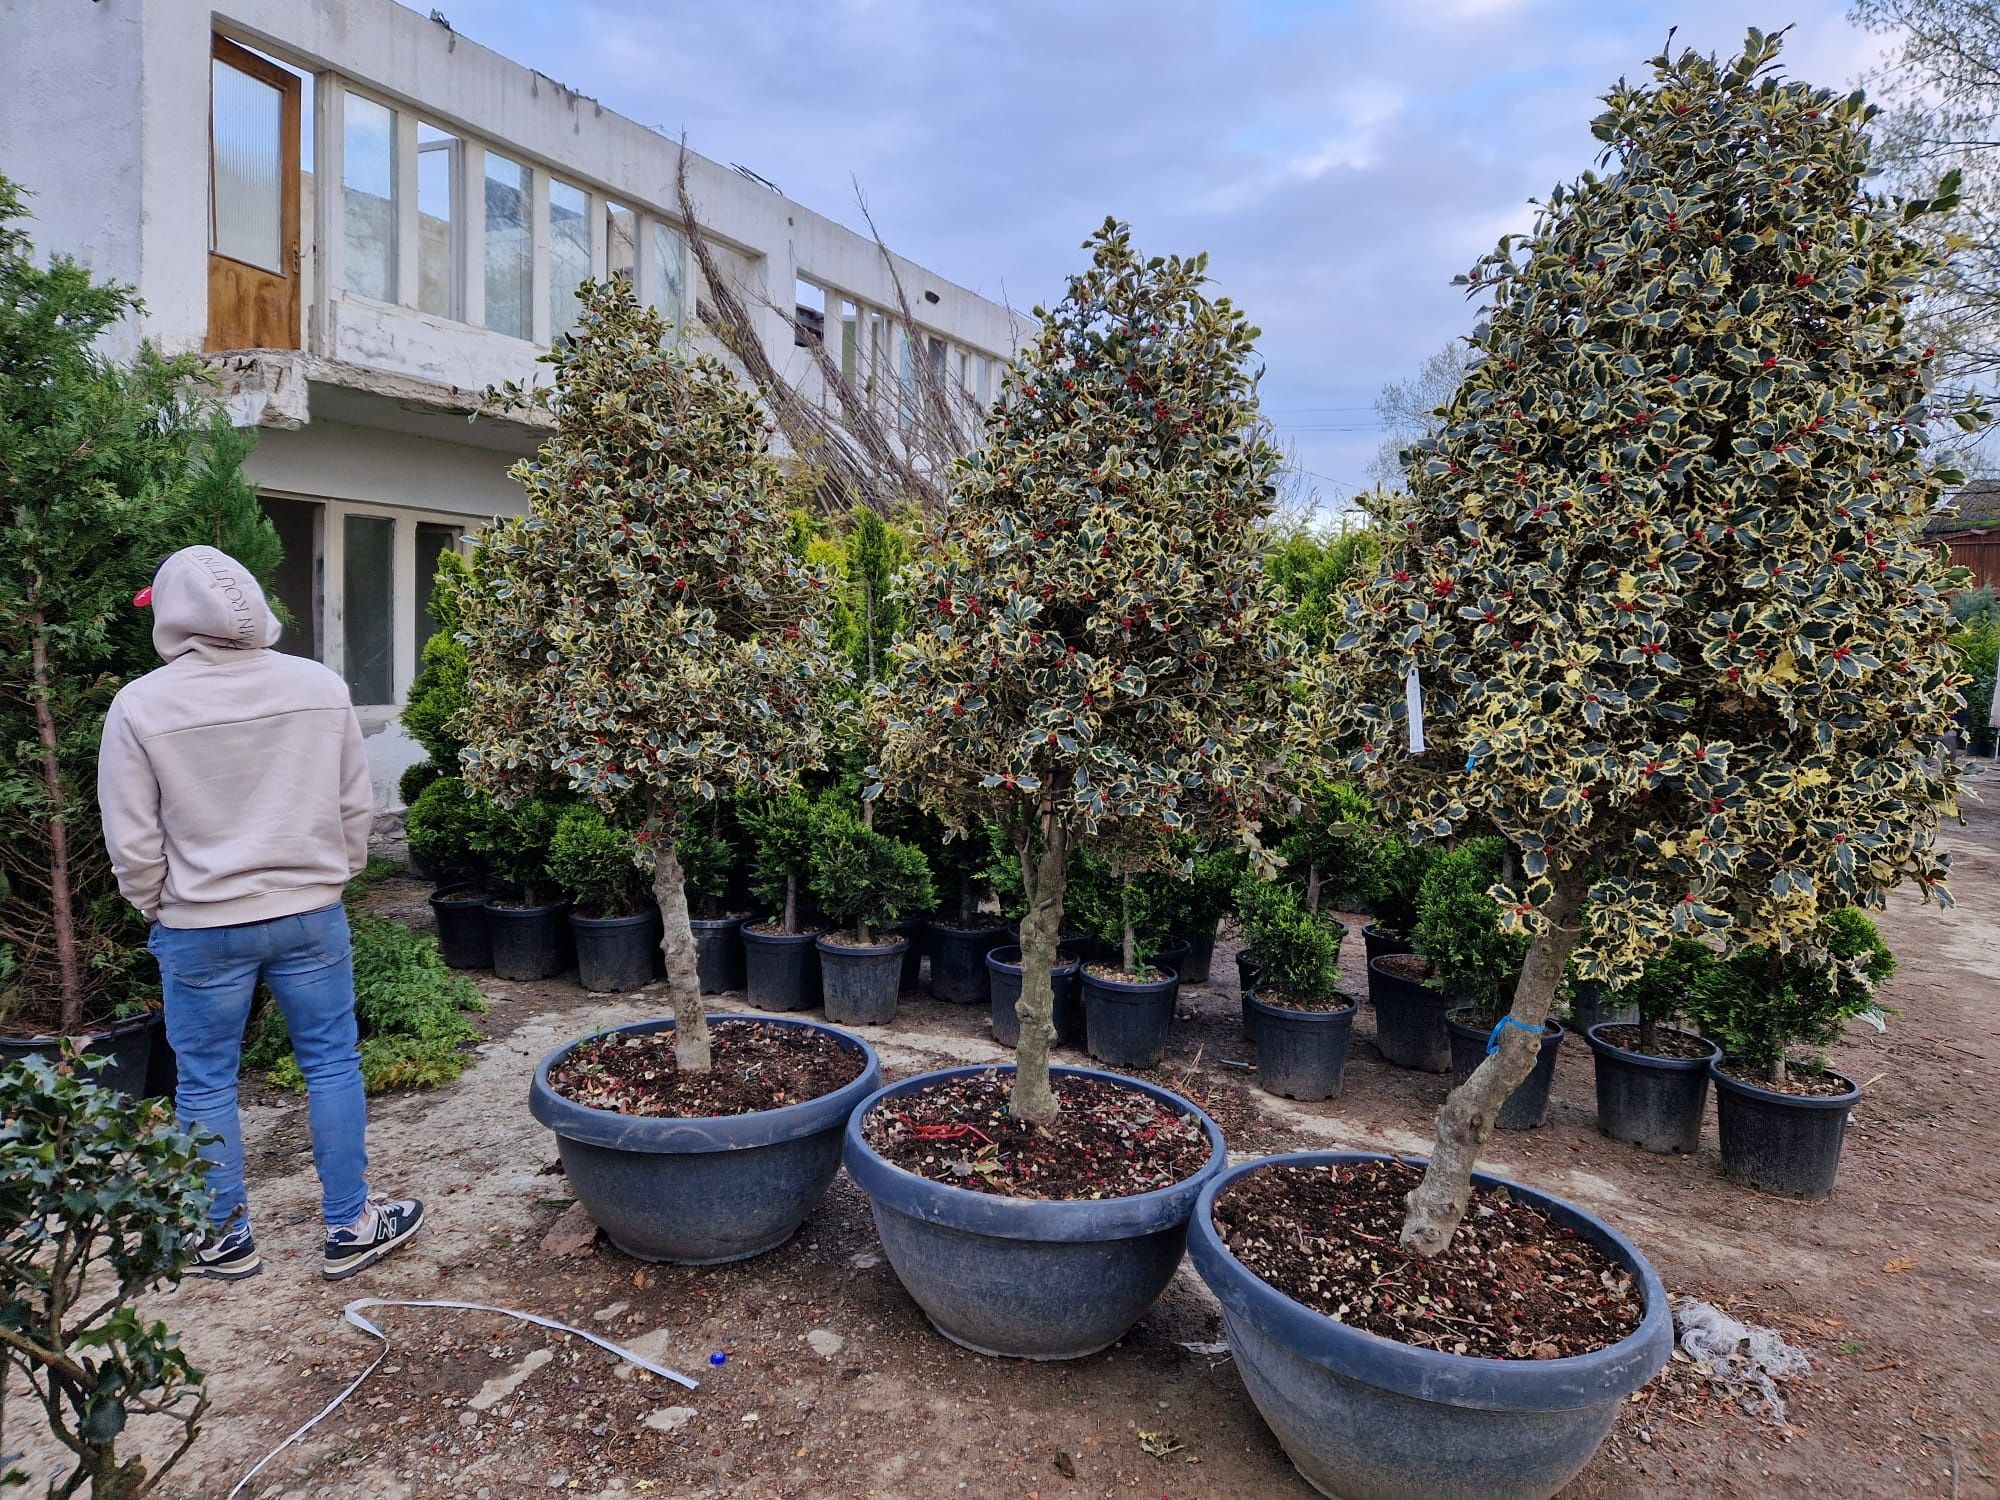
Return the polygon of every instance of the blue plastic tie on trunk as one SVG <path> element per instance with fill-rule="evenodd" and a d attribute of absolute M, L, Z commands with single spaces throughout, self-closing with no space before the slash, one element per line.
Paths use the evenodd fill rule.
<path fill-rule="evenodd" d="M 1486 1055 L 1491 1056 L 1498 1052 L 1503 1031 L 1510 1026 L 1539 1037 L 1543 1033 L 1541 1028 L 1519 1020 L 1511 1015 L 1506 1015 L 1501 1018 L 1491 1031 L 1486 1046 Z"/>

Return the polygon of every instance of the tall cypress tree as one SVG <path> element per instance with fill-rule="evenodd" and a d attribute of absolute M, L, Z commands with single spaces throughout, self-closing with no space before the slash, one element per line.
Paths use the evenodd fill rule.
<path fill-rule="evenodd" d="M 1350 598 L 1333 700 L 1361 745 L 1351 765 L 1412 836 L 1443 839 L 1484 823 L 1510 840 L 1519 878 L 1494 890 L 1512 921 L 1535 935 L 1498 1050 L 1441 1108 L 1431 1165 L 1412 1200 L 1403 1243 L 1425 1254 L 1443 1249 L 1464 1213 L 1473 1163 L 1500 1104 L 1530 1069 L 1555 987 L 1573 950 L 1584 977 L 1627 978 L 1675 936 L 1707 933 L 1728 944 L 1817 947 L 1830 909 L 1875 904 L 1905 877 L 1939 897 L 1947 860 L 1933 845 L 1939 817 L 1955 807 L 1957 768 L 1938 748 L 1958 701 L 1944 595 L 1953 575 L 1919 533 L 1949 474 L 1927 458 L 1926 426 L 1949 416 L 1931 400 L 1933 353 L 1906 334 L 1909 300 L 1939 266 L 1905 226 L 1951 204 L 1950 182 L 1929 202 L 1885 202 L 1866 193 L 1868 105 L 1778 75 L 1779 38 L 1751 31 L 1740 56 L 1659 55 L 1646 84 L 1619 83 L 1595 122 L 1603 168 L 1555 191 L 1528 236 L 1506 238 L 1463 279 L 1489 302 L 1441 433 L 1407 453 L 1410 496 L 1379 514 L 1388 547 L 1378 573 Z M 1418 754 L 1405 706 L 1412 669 L 1420 681 L 1425 749 Z"/>
<path fill-rule="evenodd" d="M 1177 833 L 1224 840 L 1253 828 L 1271 794 L 1274 745 L 1286 721 L 1291 666 L 1264 555 L 1278 456 L 1258 431 L 1253 328 L 1233 305 L 1206 292 L 1206 256 L 1141 259 L 1125 226 L 1111 219 L 1085 243 L 1093 258 L 1054 309 L 1036 309 L 1041 332 L 1011 373 L 988 422 L 986 448 L 960 465 L 957 500 L 913 574 L 912 621 L 880 700 L 881 748 L 874 789 L 912 798 L 958 832 L 977 837 L 981 819 L 1002 825 L 1019 860 L 1028 908 L 1022 927 L 1023 982 L 1014 1116 L 1043 1122 L 1058 1112 L 1047 1071 L 1053 999 L 1050 981 L 1071 849 L 1088 840 L 1130 867 L 1167 862 Z"/>

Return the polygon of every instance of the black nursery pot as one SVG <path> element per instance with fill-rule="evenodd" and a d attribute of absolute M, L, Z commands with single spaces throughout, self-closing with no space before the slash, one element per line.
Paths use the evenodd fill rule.
<path fill-rule="evenodd" d="M 80 1052 L 105 1058 L 104 1065 L 89 1072 L 89 1081 L 114 1089 L 134 1099 L 148 1096 L 149 1072 L 156 1043 L 162 1051 L 166 1049 L 162 1019 L 158 1012 L 150 1012 L 112 1023 L 74 1038 Z M 67 1038 L 51 1035 L 24 1037 L 0 1035 L 0 1068 L 24 1057 L 37 1056 L 56 1062 L 60 1058 Z"/>
<path fill-rule="evenodd" d="M 1159 968 L 1171 971 L 1188 983 L 1184 965 L 1192 950 L 1190 941 L 1177 934 L 1166 934 L 1161 937 L 1154 953 L 1153 962 Z M 1113 961 L 1122 961 L 1122 949 Z"/>
<path fill-rule="evenodd" d="M 1370 998 L 1376 1010 L 1376 1043 L 1384 1059 L 1396 1066 L 1430 1072 L 1447 1072 L 1452 1066 L 1451 1042 L 1444 1017 L 1452 1002 L 1442 992 L 1386 970 L 1380 957 L 1369 960 L 1368 970 Z"/>
<path fill-rule="evenodd" d="M 1143 982 L 1131 982 L 1097 976 L 1085 967 L 1080 977 L 1089 1055 L 1113 1067 L 1149 1068 L 1163 1057 L 1179 988 L 1179 977 L 1167 968 L 1165 978 Z"/>
<path fill-rule="evenodd" d="M 921 986 L 921 967 L 925 944 L 926 924 L 922 918 L 912 918 L 885 926 L 883 930 L 905 938 L 907 945 L 903 953 L 900 987 L 903 992 L 916 992 Z"/>
<path fill-rule="evenodd" d="M 831 1023 L 885 1025 L 895 1017 L 908 941 L 903 938 L 875 945 L 842 944 L 827 934 L 816 939 L 821 971 L 825 1015 Z"/>
<path fill-rule="evenodd" d="M 1586 1036 L 1593 1027 L 1601 1023 L 1636 1023 L 1639 1019 L 1639 1006 L 1635 1003 L 1609 1003 L 1610 987 L 1601 981 L 1583 980 L 1571 982 L 1570 991 L 1570 1025 L 1573 1030 Z"/>
<path fill-rule="evenodd" d="M 435 923 L 440 953 L 447 966 L 456 969 L 488 969 L 494 965 L 485 893 L 463 887 L 440 890 L 427 898 Z"/>
<path fill-rule="evenodd" d="M 817 929 L 793 934 L 759 932 L 746 922 L 740 929 L 745 962 L 747 1000 L 757 1011 L 786 1012 L 807 1009 L 823 1001 Z"/>
<path fill-rule="evenodd" d="M 558 905 L 526 906 L 502 906 L 489 900 L 484 907 L 491 944 L 493 973 L 499 978 L 521 981 L 537 980 L 554 976 L 563 970 L 564 909 Z"/>
<path fill-rule="evenodd" d="M 580 1105 L 551 1089 L 547 1074 L 577 1043 L 568 1043 L 542 1060 L 531 1083 L 530 1112 L 556 1134 L 564 1173 L 586 1211 L 619 1250 L 641 1260 L 706 1266 L 755 1256 L 785 1243 L 823 1196 L 839 1166 L 842 1133 L 853 1108 L 880 1085 L 880 1068 L 874 1053 L 861 1038 L 804 1020 L 760 1017 L 756 1024 L 822 1030 L 860 1053 L 865 1063 L 858 1077 L 830 1093 L 780 1108 L 727 1117 L 651 1117 L 616 1113 Z M 672 1031 L 671 1019 L 646 1021 L 614 1029 L 614 1036 Z"/>
<path fill-rule="evenodd" d="M 1252 994 L 1261 981 L 1263 969 L 1253 952 L 1246 946 L 1239 949 L 1235 956 L 1242 1006 L 1242 1025 L 1245 1039 L 1254 1045 L 1257 1041 L 1257 1014 L 1252 1004 Z"/>
<path fill-rule="evenodd" d="M 1476 1185 L 1503 1188 L 1595 1246 L 1630 1274 L 1645 1303 L 1640 1325 L 1617 1344 L 1585 1354 L 1548 1360 L 1479 1358 L 1435 1351 L 1370 1334 L 1295 1301 L 1252 1272 L 1224 1244 L 1212 1221 L 1215 1201 L 1240 1176 L 1281 1166 L 1317 1166 L 1386 1158 L 1347 1153 L 1314 1152 L 1250 1160 L 1209 1179 L 1191 1219 L 1188 1248 L 1195 1270 L 1220 1301 L 1234 1364 L 1258 1412 L 1305 1479 L 1324 1495 L 1366 1500 L 1549 1500 L 1581 1470 L 1604 1440 L 1622 1404 L 1666 1364 L 1675 1340 L 1665 1287 L 1643 1255 L 1609 1225 L 1573 1205 L 1518 1183 L 1475 1172 Z"/>
<path fill-rule="evenodd" d="M 1770 1194 L 1807 1199 L 1827 1197 L 1834 1187 L 1851 1110 L 1863 1097 L 1852 1080 L 1830 1070 L 1823 1075 L 1846 1085 L 1842 1093 L 1824 1096 L 1794 1095 L 1761 1087 L 1728 1073 L 1719 1060 L 1708 1064 L 1715 1088 L 1723 1170 L 1729 1178 Z"/>
<path fill-rule="evenodd" d="M 1318 1101 L 1339 1095 L 1350 1050 L 1352 1024 L 1357 1008 L 1353 1003 L 1334 1011 L 1307 1011 L 1269 1004 L 1252 992 L 1244 997 L 1247 1010 L 1254 1017 L 1259 1087 L 1271 1094 L 1303 1101 Z"/>
<path fill-rule="evenodd" d="M 1526 1130 L 1539 1128 L 1545 1121 L 1559 1047 L 1566 1030 L 1558 1023 L 1552 1020 L 1545 1022 L 1540 1049 L 1530 1073 L 1503 1102 L 1494 1121 L 1496 1130 Z M 1492 1027 L 1476 1025 L 1463 1018 L 1475 1014 L 1470 1007 L 1449 1012 L 1446 1019 L 1449 1036 L 1454 1088 L 1464 1083 L 1485 1058 Z"/>
<path fill-rule="evenodd" d="M 1163 1292 L 1183 1259 L 1190 1211 L 1204 1184 L 1226 1160 L 1221 1131 L 1187 1100 L 1145 1082 L 1086 1069 L 1055 1067 L 1052 1076 L 1108 1080 L 1200 1121 L 1212 1146 L 1208 1161 L 1192 1176 L 1151 1192 L 1105 1199 L 1022 1199 L 977 1192 L 924 1178 L 891 1164 L 868 1144 L 862 1127 L 869 1112 L 904 1096 L 986 1069 L 966 1068 L 914 1075 L 882 1090 L 863 1103 L 848 1120 L 843 1157 L 850 1178 L 868 1196 L 883 1249 L 902 1284 L 938 1331 L 953 1342 L 987 1355 L 1038 1360 L 1072 1359 L 1097 1352 L 1122 1338 Z"/>
<path fill-rule="evenodd" d="M 655 956 L 660 946 L 660 918 L 657 911 L 607 918 L 588 917 L 572 911 L 568 917 L 576 954 L 578 982 L 587 992 L 598 993 L 625 992 L 641 988 L 654 978 Z"/>
<path fill-rule="evenodd" d="M 1362 929 L 1365 956 L 1371 967 L 1374 960 L 1381 957 L 1407 954 L 1412 951 L 1407 939 L 1370 923 L 1364 925 Z"/>
<path fill-rule="evenodd" d="M 933 920 L 927 924 L 926 937 L 930 966 L 930 987 L 933 997 L 952 1003 L 970 1005 L 989 1003 L 989 988 L 985 960 L 987 953 L 1013 940 L 1008 928 L 997 924 L 960 927 Z"/>
<path fill-rule="evenodd" d="M 1698 1151 L 1709 1086 L 1709 1064 L 1720 1058 L 1720 1048 L 1683 1030 L 1661 1028 L 1663 1034 L 1703 1041 L 1707 1053 L 1691 1058 L 1658 1056 L 1626 1049 L 1600 1038 L 1599 1031 L 1629 1022 L 1598 1022 L 1583 1034 L 1593 1055 L 1599 1132 L 1607 1137 L 1658 1153 L 1692 1154 Z"/>
<path fill-rule="evenodd" d="M 1189 931 L 1186 940 L 1187 952 L 1177 967 L 1184 984 L 1205 985 L 1211 982 L 1213 955 L 1217 940 L 1218 918 Z"/>
<path fill-rule="evenodd" d="M 744 948 L 741 931 L 746 919 L 738 915 L 691 920 L 697 948 L 697 965 L 699 989 L 703 995 L 744 990 L 746 984 Z"/>
<path fill-rule="evenodd" d="M 993 949 L 987 956 L 992 1031 L 996 1041 L 1007 1047 L 1017 1046 L 1019 1038 L 1019 1020 L 1016 1008 L 1022 991 L 1022 951 L 1017 945 Z M 1083 960 L 1068 949 L 1059 949 L 1051 976 L 1057 1045 L 1082 1047 L 1085 1037 L 1083 1009 L 1078 980 Z"/>

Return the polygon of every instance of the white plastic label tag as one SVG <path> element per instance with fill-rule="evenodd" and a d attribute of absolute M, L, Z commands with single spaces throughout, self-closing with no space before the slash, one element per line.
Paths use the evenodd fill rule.
<path fill-rule="evenodd" d="M 1417 668 L 1413 665 L 1409 670 L 1406 680 L 1406 710 L 1410 753 L 1421 754 L 1425 752 L 1424 718 L 1422 688 Z"/>

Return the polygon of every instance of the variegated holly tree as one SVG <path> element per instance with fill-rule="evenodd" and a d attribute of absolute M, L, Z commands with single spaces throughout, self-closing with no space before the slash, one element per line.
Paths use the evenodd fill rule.
<path fill-rule="evenodd" d="M 1440 1109 L 1432 1162 L 1411 1200 L 1402 1242 L 1423 1254 L 1445 1247 L 1466 1208 L 1470 1172 L 1499 1105 L 1530 1069 L 1544 1019 L 1573 947 L 1583 977 L 1628 978 L 1676 935 L 1708 933 L 1727 944 L 1816 945 L 1828 911 L 1872 903 L 1906 876 L 1942 897 L 1935 825 L 1954 805 L 1956 770 L 1937 748 L 1959 698 L 1945 638 L 1947 569 L 1918 536 L 1945 476 L 1925 456 L 1932 354 L 1905 334 L 1909 298 L 1938 267 L 1904 226 L 1949 201 L 1892 204 L 1865 193 L 1867 105 L 1777 75 L 1778 38 L 1751 32 L 1740 57 L 1659 56 L 1648 84 L 1619 84 L 1595 124 L 1608 168 L 1555 191 L 1527 237 L 1508 237 L 1465 278 L 1493 303 L 1471 339 L 1475 357 L 1437 435 L 1408 452 L 1409 498 L 1382 516 L 1389 539 L 1380 571 L 1350 598 L 1337 701 L 1361 747 L 1351 763 L 1394 817 L 1420 838 L 1491 826 L 1513 843 L 1517 878 L 1495 891 L 1511 921 L 1535 934 L 1497 1050 Z M 1411 750 L 1406 673 L 1420 673 L 1425 750 Z"/>
<path fill-rule="evenodd" d="M 1129 865 L 1166 859 L 1177 832 L 1222 840 L 1253 827 L 1271 794 L 1271 757 L 1286 714 L 1290 662 L 1262 552 L 1279 457 L 1258 431 L 1252 328 L 1229 302 L 1206 292 L 1206 256 L 1140 259 L 1125 226 L 1110 220 L 1086 243 L 1093 260 L 1054 309 L 1036 309 L 1040 326 L 988 420 L 985 450 L 961 464 L 957 499 L 911 579 L 912 621 L 879 701 L 882 747 L 871 791 L 913 798 L 957 831 L 977 837 L 982 819 L 1003 826 L 1020 860 L 1025 892 L 1021 1028 L 1012 1114 L 1039 1123 L 1058 1113 L 1047 1066 L 1052 1012 L 1051 974 L 1070 852 L 1085 839 Z"/>
<path fill-rule="evenodd" d="M 755 399 L 717 358 L 667 346 L 667 328 L 621 277 L 584 287 L 578 325 L 543 358 L 553 371 L 551 386 L 501 388 L 497 400 L 538 404 L 555 416 L 554 435 L 511 471 L 528 495 L 528 514 L 499 524 L 482 540 L 475 584 L 461 599 L 469 662 L 463 756 L 468 780 L 506 799 L 561 786 L 588 797 L 635 835 L 653 866 L 681 1068 L 706 1069 L 710 1057 L 679 845 L 693 810 L 719 795 L 782 791 L 824 758 L 827 701 L 845 673 L 825 637 L 826 579 L 787 553 L 781 480 L 767 452 L 767 422 Z"/>

